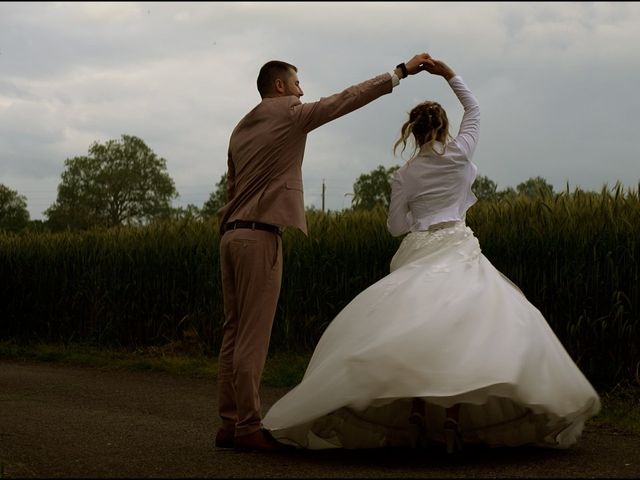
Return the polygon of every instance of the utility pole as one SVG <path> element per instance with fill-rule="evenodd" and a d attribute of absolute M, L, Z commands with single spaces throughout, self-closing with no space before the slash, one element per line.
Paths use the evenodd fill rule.
<path fill-rule="evenodd" d="M 325 180 L 323 177 L 322 186 L 322 212 L 326 211 L 325 210 L 325 191 L 326 189 L 325 184 Z"/>

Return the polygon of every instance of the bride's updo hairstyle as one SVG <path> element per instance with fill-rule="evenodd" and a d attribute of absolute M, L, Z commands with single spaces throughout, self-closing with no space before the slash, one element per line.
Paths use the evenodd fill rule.
<path fill-rule="evenodd" d="M 443 148 L 442 152 L 435 152 L 441 155 L 444 153 L 449 135 L 448 128 L 448 119 L 445 111 L 438 102 L 426 101 L 416 106 L 410 111 L 408 121 L 404 123 L 401 129 L 401 135 L 398 141 L 394 145 L 393 149 L 394 155 L 399 144 L 402 143 L 403 147 L 401 153 L 405 150 L 407 142 L 410 136 L 413 135 L 414 147 L 412 158 L 419 149 L 425 144 L 432 146 L 436 140 L 443 144 Z"/>

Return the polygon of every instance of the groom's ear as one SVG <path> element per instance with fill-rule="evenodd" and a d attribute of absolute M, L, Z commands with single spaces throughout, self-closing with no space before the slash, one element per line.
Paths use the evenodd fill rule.
<path fill-rule="evenodd" d="M 274 83 L 274 93 L 280 94 L 284 94 L 286 89 L 285 84 L 283 80 L 279 78 L 277 78 Z"/>

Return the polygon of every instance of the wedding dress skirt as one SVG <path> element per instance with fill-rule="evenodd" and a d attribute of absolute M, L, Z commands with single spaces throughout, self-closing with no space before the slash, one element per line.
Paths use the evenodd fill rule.
<path fill-rule="evenodd" d="M 346 448 L 413 447 L 434 442 L 444 442 L 443 425 L 446 408 L 460 403 L 459 425 L 464 443 L 481 443 L 491 446 L 542 446 L 565 448 L 575 443 L 581 434 L 586 420 L 600 411 L 600 401 L 597 393 L 569 356 L 540 312 L 525 297 L 522 292 L 485 258 L 472 231 L 462 220 L 442 230 L 408 233 L 391 261 L 391 273 L 359 294 L 332 321 L 319 341 L 301 383 L 274 404 L 263 419 L 263 424 L 280 442 L 308 449 Z M 426 403 L 426 431 L 409 422 L 412 397 L 422 398 Z"/>

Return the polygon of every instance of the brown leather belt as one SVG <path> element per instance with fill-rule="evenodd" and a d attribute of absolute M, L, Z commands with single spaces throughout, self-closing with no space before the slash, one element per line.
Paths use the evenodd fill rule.
<path fill-rule="evenodd" d="M 238 220 L 232 222 L 226 223 L 222 228 L 222 234 L 223 234 L 230 230 L 240 229 L 244 229 L 263 230 L 282 235 L 280 228 L 276 226 L 259 222 Z"/>

